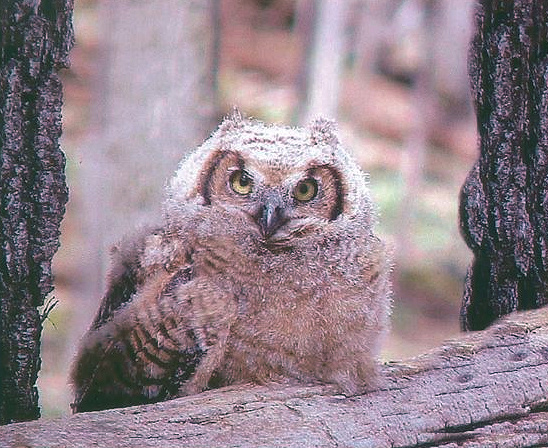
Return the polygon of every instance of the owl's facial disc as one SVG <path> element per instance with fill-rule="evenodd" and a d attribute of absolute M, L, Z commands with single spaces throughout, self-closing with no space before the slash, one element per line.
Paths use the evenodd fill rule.
<path fill-rule="evenodd" d="M 318 226 L 334 220 L 343 212 L 345 190 L 340 171 L 330 165 L 313 161 L 307 165 L 296 168 L 282 163 L 267 163 L 248 154 L 229 150 L 219 150 L 210 156 L 210 169 L 204 171 L 197 188 L 202 197 L 204 206 L 213 205 L 247 215 L 254 223 L 253 234 L 260 238 L 268 246 L 272 245 L 279 246 L 290 244 L 315 232 Z"/>

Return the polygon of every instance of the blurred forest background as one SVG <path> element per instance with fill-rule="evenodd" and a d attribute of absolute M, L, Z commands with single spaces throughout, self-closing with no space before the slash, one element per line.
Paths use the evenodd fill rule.
<path fill-rule="evenodd" d="M 44 417 L 69 413 L 71 394 L 67 379 L 70 363 L 79 339 L 92 321 L 103 291 L 109 246 L 138 224 L 158 220 L 164 186 L 182 157 L 201 142 L 236 104 L 247 116 L 293 125 L 306 123 L 313 116 L 324 115 L 338 120 L 342 141 L 370 175 L 372 193 L 380 212 L 378 231 L 395 246 L 393 330 L 383 354 L 383 360 L 402 359 L 422 352 L 459 333 L 459 309 L 466 267 L 472 256 L 458 232 L 458 192 L 477 155 L 476 128 L 467 75 L 467 51 L 473 25 L 473 0 L 163 0 L 77 0 L 74 18 L 76 44 L 71 54 L 72 68 L 62 74 L 65 92 L 63 149 L 66 153 L 70 198 L 62 228 L 61 248 L 53 261 L 56 287 L 51 299 L 59 301 L 44 325 L 40 397 Z"/>

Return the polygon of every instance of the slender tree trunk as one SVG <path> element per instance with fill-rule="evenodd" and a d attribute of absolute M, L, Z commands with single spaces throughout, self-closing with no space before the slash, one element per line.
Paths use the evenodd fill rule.
<path fill-rule="evenodd" d="M 378 55 L 381 46 L 385 43 L 390 32 L 389 12 L 391 8 L 391 3 L 384 0 L 361 0 L 360 16 L 356 39 L 356 60 L 355 65 L 359 70 L 361 75 L 367 79 L 371 74 L 376 72 Z"/>
<path fill-rule="evenodd" d="M 0 424 L 39 418 L 38 395 L 35 384 L 40 366 L 41 317 L 37 308 L 43 304 L 45 296 L 52 290 L 51 260 L 58 247 L 59 228 L 68 196 L 64 173 L 65 159 L 58 142 L 61 132 L 62 86 L 56 71 L 68 66 L 68 53 L 73 43 L 72 16 L 73 0 L 53 0 L 37 2 L 24 2 L 13 0 L 3 0 L 0 7 L 0 193 L 1 204 L 0 219 Z"/>
<path fill-rule="evenodd" d="M 461 315 L 462 328 L 469 330 L 483 329 L 498 317 L 515 310 L 536 308 L 547 303 L 548 276 L 548 3 L 544 0 L 516 0 L 512 1 L 480 0 L 476 15 L 476 33 L 472 43 L 470 65 L 472 87 L 476 110 L 481 152 L 479 159 L 467 178 L 461 193 L 460 216 L 461 229 L 467 243 L 474 253 L 474 260 L 468 271 Z"/>
<path fill-rule="evenodd" d="M 300 27 L 305 31 L 312 32 L 312 36 L 305 36 L 306 44 L 305 55 L 306 63 L 304 68 L 307 72 L 300 77 L 304 80 L 301 85 L 302 104 L 298 113 L 298 120 L 301 124 L 321 115 L 333 119 L 337 117 L 339 93 L 345 50 L 344 28 L 347 20 L 348 6 L 346 2 L 336 2 L 329 0 L 314 0 L 301 6 L 301 14 L 309 14 L 308 18 L 301 17 L 301 23 L 313 20 L 306 25 Z M 306 29 L 312 25 L 313 29 Z"/>
<path fill-rule="evenodd" d="M 416 224 L 417 202 L 415 198 L 419 197 L 424 175 L 424 166 L 426 159 L 429 136 L 433 128 L 434 114 L 434 92 L 435 88 L 433 68 L 433 43 L 431 39 L 434 29 L 435 17 L 437 13 L 436 4 L 429 0 L 423 0 L 421 4 L 422 14 L 422 20 L 416 32 L 418 36 L 418 44 L 419 62 L 417 70 L 413 77 L 412 98 L 411 104 L 413 120 L 409 131 L 404 140 L 404 151 L 401 172 L 403 183 L 403 192 L 399 208 L 399 221 L 405 225 L 400 226 L 397 237 L 397 247 L 399 258 L 408 262 L 417 256 L 417 249 L 413 240 L 413 234 Z"/>
<path fill-rule="evenodd" d="M 98 12 L 101 22 L 100 45 L 101 49 L 100 74 L 95 81 L 93 121 L 91 138 L 83 155 L 83 169 L 79 178 L 84 200 L 83 227 L 87 245 L 82 265 L 83 290 L 78 308 L 75 326 L 78 338 L 94 316 L 102 292 L 110 247 L 137 226 L 157 223 L 161 214 L 164 187 L 182 158 L 209 134 L 217 121 L 215 68 L 218 64 L 216 50 L 219 44 L 214 38 L 214 25 L 220 24 L 218 0 L 118 0 L 102 2 Z"/>

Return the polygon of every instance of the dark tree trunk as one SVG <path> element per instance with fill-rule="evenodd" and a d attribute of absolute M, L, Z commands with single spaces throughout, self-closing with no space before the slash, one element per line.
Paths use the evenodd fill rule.
<path fill-rule="evenodd" d="M 501 315 L 517 310 L 537 308 L 547 303 L 548 279 L 548 48 L 548 3 L 544 0 L 480 0 L 476 16 L 476 33 L 472 43 L 470 65 L 471 81 L 476 110 L 481 153 L 478 161 L 470 173 L 461 191 L 460 220 L 462 232 L 468 245 L 474 251 L 474 260 L 468 271 L 461 314 L 462 328 L 468 330 L 481 330 Z"/>
<path fill-rule="evenodd" d="M 62 86 L 56 71 L 68 65 L 68 53 L 73 43 L 72 16 L 73 0 L 45 0 L 34 2 L 2 0 L 0 9 L 0 203 L 0 424 L 39 418 L 38 396 L 35 384 L 40 365 L 40 349 L 41 317 L 37 308 L 43 304 L 45 296 L 52 290 L 51 260 L 58 247 L 59 228 L 68 196 L 64 173 L 65 159 L 58 142 L 61 132 Z"/>

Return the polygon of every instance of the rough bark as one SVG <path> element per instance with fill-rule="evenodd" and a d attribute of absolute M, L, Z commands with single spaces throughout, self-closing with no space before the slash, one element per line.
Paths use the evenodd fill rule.
<path fill-rule="evenodd" d="M 4 0 L 0 7 L 0 198 L 0 409 L 0 424 L 39 418 L 38 396 L 35 384 L 40 365 L 40 350 L 41 317 L 37 308 L 43 304 L 45 296 L 53 289 L 51 267 L 52 258 L 58 247 L 59 228 L 68 196 L 64 173 L 65 159 L 58 142 L 61 132 L 62 87 L 57 72 L 68 65 L 68 53 L 73 43 L 72 16 L 73 0 L 53 0 L 37 2 L 27 2 Z"/>
<path fill-rule="evenodd" d="M 384 383 L 380 389 L 364 395 L 347 398 L 333 393 L 329 386 L 298 387 L 294 386 L 241 386 L 222 389 L 152 405 L 78 414 L 70 417 L 9 425 L 0 429 L 0 447 L 24 446 L 33 448 L 72 446 L 166 447 L 189 446 L 195 447 L 258 446 L 297 447 L 465 447 L 526 447 L 548 445 L 548 308 L 510 316 L 483 332 L 469 334 L 430 353 L 403 363 L 391 363 L 383 367 Z"/>
<path fill-rule="evenodd" d="M 470 54 L 470 69 L 472 89 L 476 109 L 481 152 L 479 159 L 466 180 L 461 193 L 461 229 L 467 243 L 474 253 L 474 260 L 468 271 L 461 315 L 462 328 L 474 330 L 483 329 L 498 317 L 513 311 L 536 308 L 548 302 L 548 257 L 548 87 L 548 3 L 543 0 L 516 0 L 512 1 L 480 0 L 476 15 L 476 31 Z"/>

